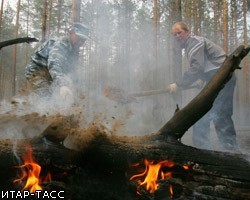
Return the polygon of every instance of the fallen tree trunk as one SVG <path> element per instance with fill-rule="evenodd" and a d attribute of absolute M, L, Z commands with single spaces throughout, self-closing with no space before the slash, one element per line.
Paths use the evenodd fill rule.
<path fill-rule="evenodd" d="M 206 113 L 209 109 L 220 90 L 230 77 L 231 73 L 237 68 L 242 58 L 250 51 L 241 46 L 225 61 L 221 69 L 211 81 L 210 86 L 205 88 L 198 96 L 185 107 L 177 112 L 169 122 L 157 133 L 140 137 L 130 137 L 108 136 L 107 130 L 103 127 L 99 127 L 94 124 L 89 130 L 75 129 L 67 137 L 64 144 L 68 141 L 75 150 L 71 150 L 64 148 L 61 144 L 53 145 L 42 142 L 44 138 L 54 138 L 53 141 L 60 143 L 66 136 L 61 134 L 59 138 L 56 134 L 63 130 L 61 126 L 65 123 L 60 124 L 60 129 L 54 124 L 48 127 L 43 131 L 42 136 L 31 140 L 20 141 L 15 149 L 15 154 L 20 156 L 24 148 L 24 143 L 28 141 L 34 151 L 34 156 L 42 166 L 58 166 L 68 172 L 73 169 L 80 168 L 80 170 L 71 171 L 63 182 L 71 187 L 72 192 L 81 195 L 72 199 L 106 199 L 136 199 L 227 199 L 250 199 L 249 189 L 250 185 L 250 166 L 247 155 L 212 151 L 198 149 L 181 144 L 178 140 L 192 124 Z M 133 175 L 142 172 L 140 168 L 132 169 L 130 164 L 137 163 L 143 163 L 144 159 L 157 161 L 169 160 L 175 163 L 174 167 L 169 168 L 174 174 L 172 178 L 161 180 L 159 189 L 152 194 L 143 187 L 138 188 L 136 180 L 128 180 Z M 0 159 L 6 161 L 1 166 L 0 178 L 2 176 L 9 180 L 9 176 L 4 172 L 11 168 L 15 163 L 13 160 L 13 143 L 2 141 L 1 146 Z M 162 192 L 169 189 L 170 184 L 172 185 L 174 194 L 166 193 Z M 189 169 L 184 171 L 181 165 L 188 165 Z M 135 189 L 139 189 L 140 196 L 136 195 Z M 174 140 L 164 140 L 169 137 Z M 190 121 L 189 115 L 194 116 Z M 15 175 L 12 170 L 11 177 Z M 209 98 L 209 106 L 206 105 Z M 201 109 L 197 109 L 197 103 Z M 67 166 L 75 166 L 68 169 Z"/>

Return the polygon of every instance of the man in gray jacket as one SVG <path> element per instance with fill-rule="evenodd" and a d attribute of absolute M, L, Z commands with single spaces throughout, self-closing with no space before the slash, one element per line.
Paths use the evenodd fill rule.
<path fill-rule="evenodd" d="M 88 27 L 80 23 L 75 23 L 68 29 L 68 35 L 57 41 L 53 39 L 51 39 L 45 42 L 36 50 L 34 54 L 31 58 L 31 62 L 26 66 L 26 77 L 29 83 L 32 90 L 39 95 L 45 96 L 50 95 L 53 91 L 58 92 L 63 99 L 72 98 L 72 81 L 67 74 L 72 71 L 78 59 L 79 51 L 79 47 L 83 46 L 86 40 L 89 39 L 89 31 Z"/>
<path fill-rule="evenodd" d="M 182 89 L 188 88 L 191 84 L 200 79 L 206 83 L 210 81 L 210 80 L 224 61 L 226 57 L 226 55 L 223 49 L 206 38 L 193 35 L 191 35 L 190 31 L 186 24 L 177 21 L 172 27 L 172 32 L 175 38 L 185 51 L 190 66 L 181 79 L 169 85 L 171 92 L 175 92 L 179 86 Z M 225 86 L 219 94 L 215 101 L 211 110 L 193 126 L 193 144 L 196 146 L 201 148 L 212 149 L 210 138 L 210 121 L 213 121 L 216 130 L 217 136 L 222 148 L 226 150 L 236 150 L 238 146 L 236 140 L 236 134 L 232 118 L 233 110 L 233 98 L 236 79 L 235 75 L 233 75 L 230 81 Z"/>

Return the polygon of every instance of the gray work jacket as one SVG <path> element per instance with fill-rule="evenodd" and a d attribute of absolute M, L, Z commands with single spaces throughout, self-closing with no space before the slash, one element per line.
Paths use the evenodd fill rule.
<path fill-rule="evenodd" d="M 222 48 L 206 38 L 197 36 L 190 35 L 183 46 L 184 49 L 189 63 L 189 67 L 187 71 L 185 72 L 183 76 L 177 83 L 177 85 L 182 87 L 184 88 L 191 85 L 194 82 L 199 79 L 204 80 L 205 82 L 209 81 L 211 77 L 208 76 L 209 72 L 216 70 L 221 66 L 224 61 L 226 57 L 226 55 L 223 49 Z"/>
<path fill-rule="evenodd" d="M 47 70 L 52 78 L 53 83 L 57 86 L 63 86 L 61 85 L 71 86 L 72 82 L 67 75 L 72 69 L 76 62 L 78 58 L 78 50 L 72 45 L 69 37 L 65 37 L 60 40 L 56 41 L 56 40 L 51 39 L 43 43 L 35 52 L 31 59 L 32 62 L 36 63 L 36 65 L 27 65 L 26 70 L 26 78 L 29 79 L 31 75 L 41 70 Z"/>

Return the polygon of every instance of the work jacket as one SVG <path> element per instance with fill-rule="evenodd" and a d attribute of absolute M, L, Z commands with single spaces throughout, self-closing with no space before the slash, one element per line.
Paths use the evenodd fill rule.
<path fill-rule="evenodd" d="M 226 55 L 223 49 L 222 48 L 206 38 L 192 35 L 189 35 L 189 36 L 183 46 L 189 64 L 189 68 L 188 69 L 184 74 L 182 78 L 177 82 L 177 85 L 182 87 L 184 88 L 189 86 L 194 82 L 199 79 L 203 80 L 203 81 L 207 82 L 211 79 L 211 75 L 213 75 L 218 68 L 220 68 L 226 57 Z"/>
<path fill-rule="evenodd" d="M 36 63 L 31 65 L 28 64 L 26 67 L 26 78 L 29 79 L 33 75 L 38 74 L 38 72 L 42 70 L 48 72 L 51 78 L 53 83 L 57 86 L 64 86 L 62 85 L 71 86 L 72 83 L 70 79 L 67 75 L 73 68 L 78 58 L 78 49 L 73 46 L 71 42 L 69 37 L 65 37 L 58 41 L 51 39 L 45 42 L 36 50 L 34 54 L 31 58 L 31 62 Z"/>

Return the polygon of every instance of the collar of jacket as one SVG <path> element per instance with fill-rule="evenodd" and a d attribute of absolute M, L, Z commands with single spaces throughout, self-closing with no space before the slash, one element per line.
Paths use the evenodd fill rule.
<path fill-rule="evenodd" d="M 185 41 L 181 46 L 182 49 L 185 49 L 187 42 L 191 37 L 191 32 L 187 37 Z"/>

